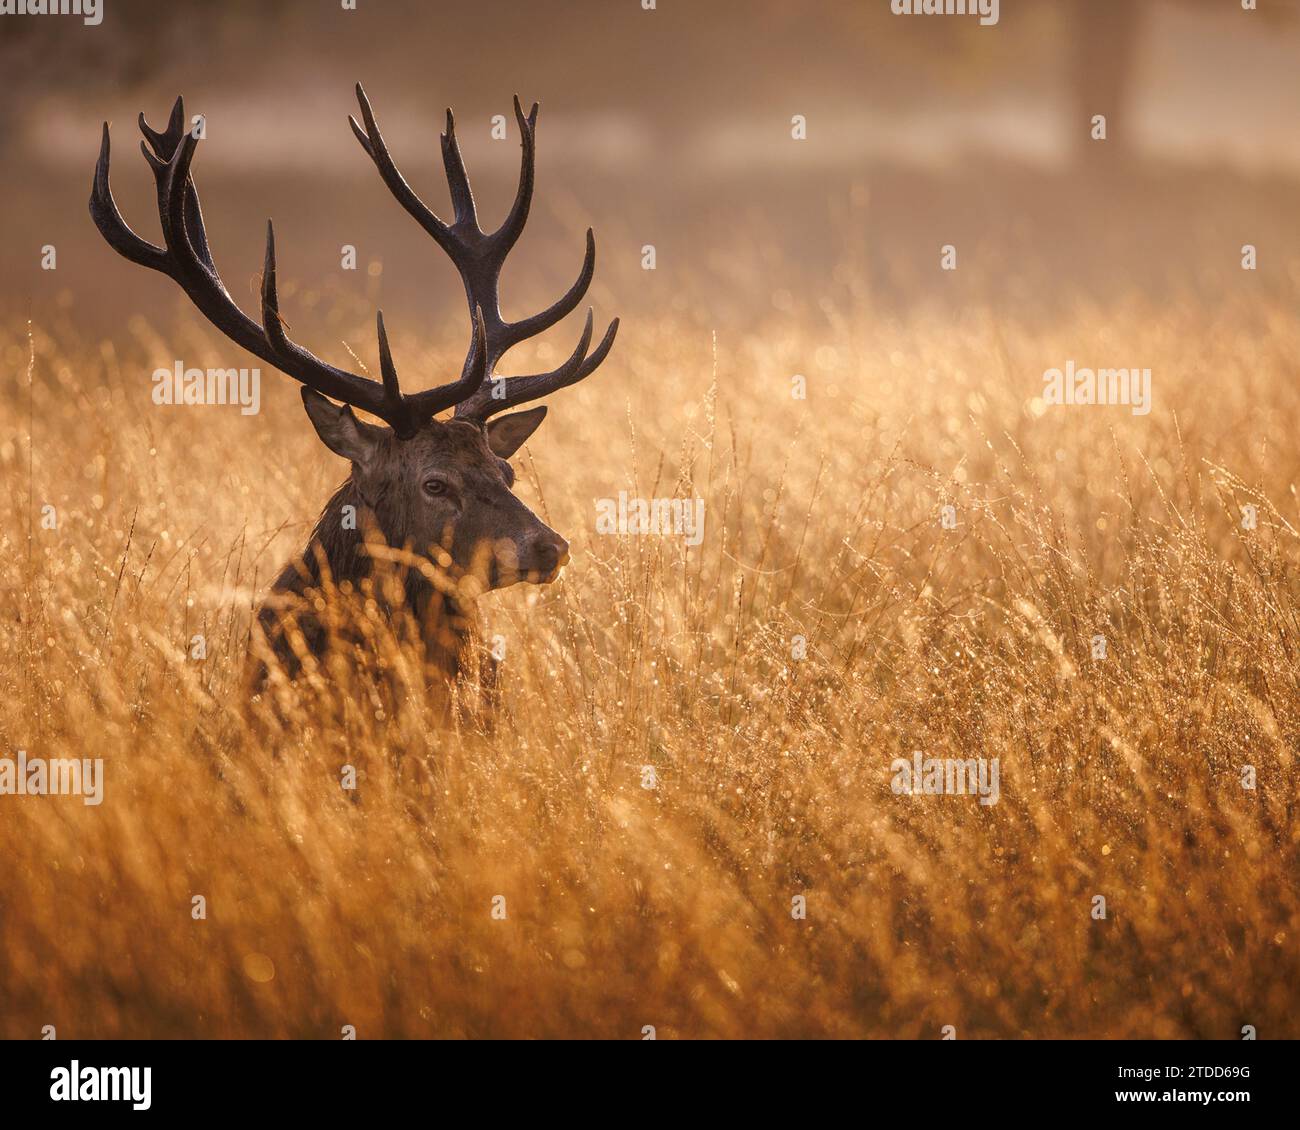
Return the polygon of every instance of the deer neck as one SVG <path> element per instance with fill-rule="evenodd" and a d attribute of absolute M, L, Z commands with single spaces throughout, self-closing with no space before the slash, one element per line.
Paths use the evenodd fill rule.
<path fill-rule="evenodd" d="M 336 586 L 348 581 L 356 588 L 375 575 L 377 569 L 388 567 L 367 551 L 366 531 L 378 529 L 377 519 L 351 477 L 337 489 L 324 508 L 303 554 L 282 573 L 274 589 L 300 593 L 321 587 L 325 576 Z M 472 616 L 466 607 L 452 595 L 439 590 L 419 569 L 406 569 L 402 578 L 404 605 L 419 626 L 428 661 L 452 678 L 459 674 L 463 655 L 470 644 L 473 631 Z M 378 591 L 375 597 L 390 616 L 394 610 Z"/>

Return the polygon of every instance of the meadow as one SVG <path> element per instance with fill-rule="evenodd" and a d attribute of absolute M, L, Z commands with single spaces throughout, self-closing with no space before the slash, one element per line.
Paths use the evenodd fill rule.
<path fill-rule="evenodd" d="M 168 356 L 220 363 L 215 337 L 189 319 L 133 319 L 110 337 L 88 338 L 58 312 L 4 327 L 0 454 L 0 751 L 104 759 L 105 799 L 0 797 L 0 1037 L 203 1037 L 443 1037 L 730 1037 L 975 1038 L 1225 1038 L 1300 1037 L 1300 822 L 1295 811 L 1300 730 L 1296 363 L 1300 323 L 1284 298 L 1117 297 L 1023 324 L 981 309 L 882 311 L 850 284 L 831 296 L 785 297 L 755 329 L 679 309 L 630 319 L 600 375 L 551 399 L 552 414 L 518 461 L 520 495 L 572 543 L 572 559 L 556 584 L 485 595 L 478 607 L 484 638 L 502 637 L 500 706 L 488 712 L 470 679 L 449 722 L 418 694 L 392 712 L 342 672 L 310 682 L 280 719 L 249 708 L 242 683 L 251 612 L 346 470 L 311 434 L 291 382 L 267 371 L 259 417 L 217 407 L 153 407 L 142 375 Z M 1043 370 L 1067 362 L 1151 367 L 1153 410 L 1043 404 Z M 704 499 L 702 542 L 596 532 L 596 500 L 619 495 Z M 912 755 L 1000 759 L 1000 800 L 895 794 L 889 764 Z M 464 343 L 391 329 L 404 374 L 445 369 Z M 347 312 L 341 335 L 369 358 L 368 314 Z M 400 648 L 377 629 L 375 656 L 402 671 Z"/>

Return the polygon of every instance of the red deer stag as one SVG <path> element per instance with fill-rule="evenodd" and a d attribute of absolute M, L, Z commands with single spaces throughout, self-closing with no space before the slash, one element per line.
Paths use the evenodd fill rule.
<path fill-rule="evenodd" d="M 380 382 L 332 366 L 287 338 L 278 308 L 274 233 L 268 221 L 260 325 L 239 308 L 218 275 L 208 243 L 191 167 L 197 144 L 178 97 L 165 130 L 155 131 L 140 114 L 142 149 L 156 180 L 163 248 L 136 235 L 124 221 L 109 190 L 110 130 L 105 122 L 89 209 L 104 239 L 125 258 L 173 278 L 207 319 L 237 344 L 299 382 L 307 416 L 327 448 L 352 462 L 350 475 L 328 502 L 304 551 L 282 571 L 257 619 L 284 670 L 293 676 L 308 655 L 321 656 L 332 635 L 316 612 L 328 581 L 347 591 L 368 592 L 392 615 L 398 603 L 413 618 L 428 663 L 452 678 L 460 671 L 470 625 L 463 604 L 464 595 L 519 582 L 550 583 L 568 559 L 568 544 L 511 493 L 515 475 L 507 461 L 539 426 L 548 409 L 540 407 L 496 418 L 497 413 L 573 384 L 591 374 L 608 355 L 618 327 L 616 318 L 592 353 L 592 311 L 576 348 L 553 372 L 504 378 L 494 368 L 506 350 L 556 324 L 579 304 L 593 276 L 596 246 L 589 228 L 581 273 L 569 291 L 541 313 L 510 322 L 499 311 L 499 272 L 527 221 L 533 190 L 537 103 L 526 116 L 514 100 L 522 147 L 520 182 L 512 208 L 497 231 L 482 231 L 449 109 L 441 144 L 455 222 L 443 222 L 411 189 L 389 154 L 363 88 L 356 87 L 363 125 L 348 117 L 353 131 L 392 194 L 453 261 L 463 280 L 472 324 L 471 340 L 459 379 L 416 394 L 401 393 L 380 312 L 377 317 Z M 407 570 L 396 598 L 374 585 L 378 541 L 423 560 L 423 567 Z M 386 428 L 357 419 L 354 406 L 385 422 Z M 452 418 L 434 418 L 451 407 Z"/>

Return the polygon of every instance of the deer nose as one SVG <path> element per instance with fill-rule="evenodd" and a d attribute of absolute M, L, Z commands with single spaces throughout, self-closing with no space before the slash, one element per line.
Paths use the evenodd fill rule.
<path fill-rule="evenodd" d="M 526 559 L 528 570 L 546 574 L 553 573 L 558 567 L 567 562 L 569 553 L 569 544 L 565 539 L 551 530 L 532 539 L 529 544 Z"/>

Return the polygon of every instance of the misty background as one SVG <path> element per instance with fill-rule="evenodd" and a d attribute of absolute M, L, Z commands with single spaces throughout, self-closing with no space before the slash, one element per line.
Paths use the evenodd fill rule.
<path fill-rule="evenodd" d="M 346 125 L 361 80 L 399 168 L 438 214 L 449 213 L 438 143 L 445 107 L 452 106 L 484 226 L 496 226 L 513 198 L 520 154 L 510 95 L 541 102 L 533 217 L 503 276 L 503 305 L 509 317 L 529 313 L 556 298 L 578 272 L 586 226 L 595 228 L 599 258 L 588 301 L 635 333 L 637 313 L 673 310 L 699 322 L 743 327 L 845 298 L 881 311 L 924 303 L 990 309 L 1010 319 L 1049 316 L 1061 305 L 1294 288 L 1300 277 L 1300 8 L 1275 0 L 1246 12 L 1236 0 L 1003 0 L 996 27 L 972 17 L 893 16 L 888 0 L 662 0 L 649 12 L 636 0 L 477 0 L 472 4 L 361 0 L 352 12 L 334 0 L 229 0 L 222 4 L 104 0 L 103 24 L 90 28 L 74 17 L 0 17 L 0 67 L 7 79 L 0 107 L 0 318 L 60 317 L 88 335 L 114 334 L 135 315 L 162 320 L 188 307 L 174 283 L 118 258 L 95 232 L 85 208 L 103 119 L 113 126 L 113 191 L 130 225 L 160 243 L 152 179 L 138 150 L 137 111 L 161 127 L 178 92 L 208 124 L 194 167 L 217 264 L 236 300 L 255 313 L 266 217 L 275 218 L 286 315 L 298 340 L 340 364 L 339 329 L 382 305 L 393 330 L 465 336 L 469 327 L 458 280 L 448 260 L 390 196 Z M 1259 247 L 1259 272 L 1240 271 L 1241 244 Z M 959 271 L 939 271 L 941 245 L 958 247 Z M 1108 141 L 1089 139 L 1091 114 L 1108 115 Z M 556 359 L 569 351 L 577 314 L 557 334 Z M 357 247 L 359 270 L 340 270 L 342 245 Z M 44 244 L 57 247 L 58 270 L 39 269 Z M 507 116 L 507 140 L 490 137 L 495 114 Z M 792 140 L 792 116 L 804 115 L 808 139 Z M 643 246 L 656 247 L 657 270 L 641 269 Z"/>

